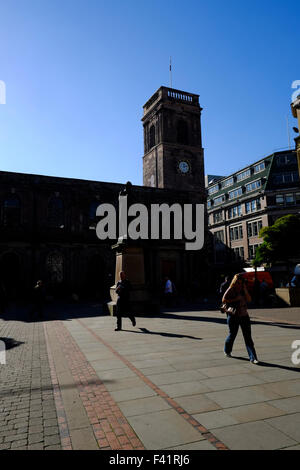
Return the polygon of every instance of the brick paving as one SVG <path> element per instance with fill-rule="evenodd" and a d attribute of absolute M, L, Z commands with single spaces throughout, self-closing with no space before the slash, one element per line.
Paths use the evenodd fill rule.
<path fill-rule="evenodd" d="M 55 321 L 47 324 L 47 329 L 53 330 L 65 356 L 76 385 L 83 404 L 90 422 L 100 450 L 143 450 L 144 448 L 140 440 L 132 429 L 121 411 L 103 384 L 99 379 L 93 368 L 86 359 L 64 326 L 61 321 Z M 72 444 L 68 441 L 69 445 Z"/>
<path fill-rule="evenodd" d="M 0 319 L 0 337 L 7 343 L 6 358 L 6 364 L 0 366 L 0 377 L 1 381 L 0 392 L 0 449 L 31 449 L 40 450 L 61 449 L 58 422 L 44 332 L 43 323 L 39 321 L 35 322 L 19 321 L 15 320 L 5 321 Z"/>

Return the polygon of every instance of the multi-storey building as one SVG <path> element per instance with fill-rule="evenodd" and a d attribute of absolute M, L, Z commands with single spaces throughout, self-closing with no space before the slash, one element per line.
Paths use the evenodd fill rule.
<path fill-rule="evenodd" d="M 260 229 L 273 224 L 276 219 L 284 215 L 300 212 L 300 186 L 297 159 L 295 150 L 287 150 L 274 153 L 230 175 L 208 184 L 207 191 L 208 224 L 214 240 L 214 260 L 216 265 L 229 267 L 233 262 L 239 261 L 247 265 L 255 256 L 256 248 L 264 241 L 259 236 Z"/>

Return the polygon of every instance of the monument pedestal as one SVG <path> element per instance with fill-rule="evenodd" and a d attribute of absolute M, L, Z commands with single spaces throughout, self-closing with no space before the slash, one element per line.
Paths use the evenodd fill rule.
<path fill-rule="evenodd" d="M 155 312 L 159 310 L 159 300 L 154 298 L 145 282 L 144 250 L 142 246 L 134 246 L 122 241 L 112 247 L 116 252 L 115 284 L 110 289 L 110 293 L 112 301 L 107 303 L 110 315 L 115 315 L 117 295 L 115 291 L 119 276 L 120 271 L 124 271 L 128 280 L 130 281 L 132 288 L 130 295 L 130 301 L 131 313 L 135 314 Z"/>
<path fill-rule="evenodd" d="M 278 297 L 286 304 L 292 307 L 296 306 L 300 306 L 300 288 L 294 287 L 285 287 L 283 288 L 276 288 L 275 290 L 277 297 Z"/>

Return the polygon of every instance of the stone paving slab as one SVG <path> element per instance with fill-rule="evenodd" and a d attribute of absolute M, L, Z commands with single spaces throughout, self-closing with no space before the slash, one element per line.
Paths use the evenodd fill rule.
<path fill-rule="evenodd" d="M 257 421 L 255 422 L 248 423 L 232 426 L 227 426 L 222 428 L 214 429 L 214 434 L 232 450 L 237 450 L 241 449 L 246 450 L 267 450 L 280 449 L 297 444 L 297 442 L 289 437 L 284 433 L 267 424 L 265 421 Z"/>
<path fill-rule="evenodd" d="M 150 397 L 120 402 L 119 406 L 123 413 L 125 417 L 139 415 L 165 410 L 170 408 L 170 405 L 164 400 L 158 396 L 154 396 Z"/>
<path fill-rule="evenodd" d="M 265 420 L 266 423 L 285 433 L 285 434 L 298 442 L 300 441 L 300 413 L 293 414 L 289 414 L 288 416 L 283 416 L 275 418 Z"/>
<path fill-rule="evenodd" d="M 128 417 L 129 422 L 136 432 L 140 437 L 146 448 L 152 450 L 169 448 L 178 445 L 187 444 L 199 441 L 199 433 L 194 429 L 181 417 L 177 414 L 175 410 L 166 410 L 132 417 Z"/>
<path fill-rule="evenodd" d="M 18 344 L 7 351 L 10 367 L 0 368 L 0 449 L 101 449 L 105 450 L 164 449 L 181 450 L 238 449 L 300 449 L 300 367 L 291 364 L 292 341 L 299 338 L 299 326 L 278 322 L 280 314 L 287 321 L 286 310 L 273 312 L 278 321 L 270 323 L 266 319 L 264 310 L 259 320 L 260 310 L 255 311 L 256 320 L 253 324 L 253 338 L 261 362 L 259 366 L 250 365 L 241 333 L 239 331 L 231 360 L 223 356 L 223 347 L 227 332 L 224 316 L 214 311 L 168 312 L 157 317 L 138 317 L 136 329 L 125 323 L 126 331 L 114 332 L 115 320 L 108 316 L 90 316 L 80 305 L 80 315 L 75 312 L 77 306 L 69 306 L 67 315 L 60 320 L 51 320 L 51 313 L 44 322 L 28 322 L 24 316 L 18 320 L 0 321 L 0 337 L 12 337 Z M 292 318 L 296 318 L 296 312 L 292 310 Z"/>

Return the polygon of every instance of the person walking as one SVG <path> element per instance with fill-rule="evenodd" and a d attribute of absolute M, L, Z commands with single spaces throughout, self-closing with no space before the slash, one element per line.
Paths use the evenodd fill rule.
<path fill-rule="evenodd" d="M 229 287 L 230 285 L 230 277 L 228 276 L 226 276 L 224 280 L 221 284 L 219 288 L 219 291 L 220 299 L 222 299 L 224 294 Z"/>
<path fill-rule="evenodd" d="M 167 307 L 171 307 L 172 303 L 173 295 L 173 284 L 169 277 L 167 275 L 165 278 L 164 292 L 165 304 Z"/>
<path fill-rule="evenodd" d="M 250 318 L 247 309 L 247 303 L 251 302 L 251 297 L 249 293 L 244 279 L 241 274 L 236 274 L 224 295 L 222 301 L 230 306 L 235 306 L 235 313 L 227 313 L 227 322 L 229 329 L 229 334 L 225 341 L 224 352 L 225 356 L 230 357 L 233 347 L 233 345 L 240 326 L 241 327 L 246 347 L 251 363 L 258 364 L 257 357 L 251 333 L 251 327 Z"/>
<path fill-rule="evenodd" d="M 118 296 L 116 304 L 117 327 L 116 327 L 115 331 L 119 331 L 122 330 L 122 316 L 127 315 L 131 320 L 133 327 L 137 324 L 135 318 L 130 312 L 130 295 L 131 287 L 130 280 L 126 279 L 126 275 L 124 271 L 119 272 L 120 279 L 117 283 L 116 292 Z"/>

